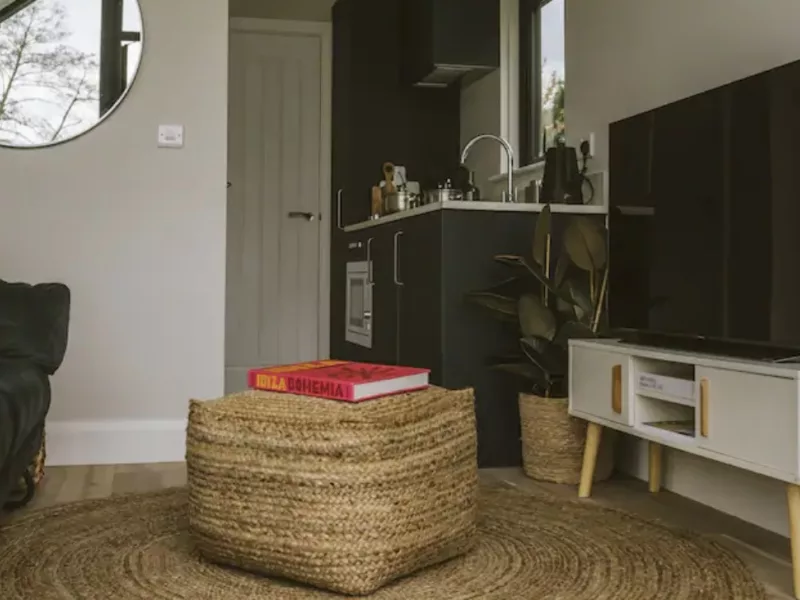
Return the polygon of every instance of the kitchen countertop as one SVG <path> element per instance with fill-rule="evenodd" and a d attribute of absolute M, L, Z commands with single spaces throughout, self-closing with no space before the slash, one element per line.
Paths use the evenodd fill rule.
<path fill-rule="evenodd" d="M 545 204 L 523 203 L 508 203 L 484 201 L 445 201 L 428 204 L 412 209 L 388 215 L 378 218 L 347 226 L 343 228 L 345 232 L 353 232 L 420 215 L 441 210 L 462 210 L 508 212 L 537 213 L 543 210 Z M 608 213 L 607 207 L 602 205 L 585 205 L 551 204 L 552 213 L 573 214 L 592 214 L 603 215 Z"/>

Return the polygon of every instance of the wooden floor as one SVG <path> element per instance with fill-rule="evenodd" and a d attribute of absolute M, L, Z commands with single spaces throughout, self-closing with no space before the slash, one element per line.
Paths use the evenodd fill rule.
<path fill-rule="evenodd" d="M 737 553 L 750 567 L 767 589 L 770 600 L 792 600 L 789 544 L 787 539 L 665 491 L 657 495 L 648 494 L 646 483 L 630 479 L 616 479 L 594 486 L 592 502 L 637 514 L 650 519 L 657 519 L 677 527 L 705 533 Z M 145 492 L 184 485 L 186 477 L 184 464 L 162 464 L 156 465 L 77 467 L 49 467 L 43 485 L 29 510 L 73 501 L 108 497 L 113 495 Z M 576 488 L 539 483 L 526 478 L 519 469 L 483 470 L 482 477 L 487 480 L 503 481 L 521 489 L 540 493 L 544 491 L 574 499 L 577 494 Z"/>

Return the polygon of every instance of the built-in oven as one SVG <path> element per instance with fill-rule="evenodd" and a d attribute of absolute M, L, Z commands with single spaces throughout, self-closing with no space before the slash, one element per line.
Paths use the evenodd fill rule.
<path fill-rule="evenodd" d="M 371 258 L 368 250 L 366 261 L 347 262 L 346 281 L 346 327 L 345 338 L 347 342 L 368 348 L 372 348 L 373 332 L 372 303 L 372 295 Z"/>

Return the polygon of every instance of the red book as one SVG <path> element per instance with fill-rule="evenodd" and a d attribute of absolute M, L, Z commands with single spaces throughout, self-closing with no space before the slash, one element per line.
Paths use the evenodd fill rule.
<path fill-rule="evenodd" d="M 384 396 L 422 389 L 428 387 L 429 370 L 422 369 L 331 360 L 312 362 L 250 370 L 247 384 L 253 389 L 318 397 L 355 403 Z"/>

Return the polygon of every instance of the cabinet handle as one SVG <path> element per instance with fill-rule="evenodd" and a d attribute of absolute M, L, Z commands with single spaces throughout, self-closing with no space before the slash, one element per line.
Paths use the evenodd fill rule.
<path fill-rule="evenodd" d="M 371 253 L 371 246 L 374 238 L 368 238 L 366 246 L 367 253 L 366 251 L 367 270 L 367 285 L 371 286 L 374 285 L 372 260 Z"/>
<path fill-rule="evenodd" d="M 342 201 L 343 189 L 339 189 L 337 192 L 337 226 L 339 230 L 343 230 L 342 221 Z"/>
<path fill-rule="evenodd" d="M 709 383 L 707 379 L 703 378 L 700 382 L 700 391 L 699 395 L 700 405 L 700 435 L 703 437 L 709 437 Z"/>
<path fill-rule="evenodd" d="M 615 365 L 612 369 L 612 380 L 611 401 L 613 413 L 622 414 L 622 365 Z"/>
<path fill-rule="evenodd" d="M 400 236 L 405 234 L 401 231 L 397 231 L 394 236 L 394 281 L 395 285 L 399 286 L 403 286 L 405 284 L 399 280 L 398 273 L 398 256 L 399 240 Z"/>
<path fill-rule="evenodd" d="M 292 211 L 288 213 L 288 217 L 294 219 L 302 218 L 310 222 L 314 221 L 317 217 L 312 213 L 310 212 Z"/>

